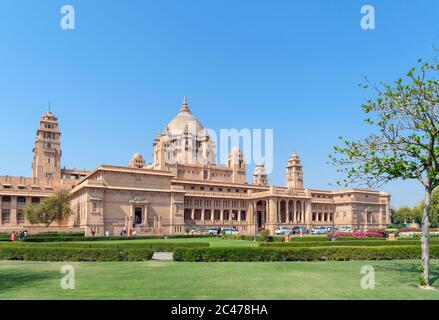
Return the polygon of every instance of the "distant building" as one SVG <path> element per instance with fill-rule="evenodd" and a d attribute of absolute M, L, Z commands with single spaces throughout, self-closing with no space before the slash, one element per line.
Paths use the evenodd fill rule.
<path fill-rule="evenodd" d="M 349 226 L 355 228 L 385 228 L 390 222 L 390 195 L 383 192 L 356 189 L 339 191 L 308 190 L 304 188 L 304 174 L 302 164 L 297 154 L 292 154 L 286 165 L 286 187 L 270 186 L 264 164 L 257 164 L 252 183 L 247 183 L 247 164 L 241 151 L 235 148 L 230 154 L 224 167 L 216 164 L 216 147 L 207 131 L 192 114 L 185 99 L 178 114 L 155 139 L 153 145 L 154 162 L 148 166 L 141 154 L 135 153 L 127 167 L 102 165 L 92 171 L 61 169 L 62 154 L 60 140 L 61 132 L 58 126 L 58 120 L 50 111 L 42 116 L 36 137 L 32 167 L 32 178 L 0 176 L 0 205 L 1 211 L 0 232 L 26 228 L 38 231 L 46 229 L 41 226 L 30 226 L 24 216 L 23 209 L 26 204 L 35 205 L 61 188 L 68 188 L 71 192 L 71 203 L 73 214 L 68 220 L 50 227 L 54 230 L 85 230 L 88 235 L 94 228 L 100 236 L 107 231 L 117 236 L 122 229 L 136 229 L 138 235 L 156 235 L 185 233 L 187 228 L 204 229 L 211 227 L 233 227 L 243 234 L 253 234 L 263 227 L 275 233 L 276 227 L 304 226 L 308 228 L 315 226 Z"/>

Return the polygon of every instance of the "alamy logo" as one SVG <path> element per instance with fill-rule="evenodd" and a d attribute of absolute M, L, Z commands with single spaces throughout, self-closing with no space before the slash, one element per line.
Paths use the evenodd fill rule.
<path fill-rule="evenodd" d="M 374 290 L 375 288 L 375 270 L 373 266 L 363 266 L 361 269 L 361 274 L 362 274 L 366 275 L 362 277 L 361 282 L 361 288 L 364 290 Z"/>
<path fill-rule="evenodd" d="M 364 30 L 375 30 L 375 9 L 373 6 L 369 5 L 363 5 L 361 9 L 361 14 L 363 15 L 361 21 L 361 28 Z"/>
<path fill-rule="evenodd" d="M 68 265 L 61 267 L 61 274 L 65 274 L 65 275 L 61 280 L 60 285 L 63 290 L 74 290 L 75 288 L 75 270 L 73 266 Z"/>
<path fill-rule="evenodd" d="M 60 13 L 63 15 L 60 22 L 60 25 L 63 30 L 75 30 L 75 8 L 71 5 L 65 5 L 61 8 Z"/>

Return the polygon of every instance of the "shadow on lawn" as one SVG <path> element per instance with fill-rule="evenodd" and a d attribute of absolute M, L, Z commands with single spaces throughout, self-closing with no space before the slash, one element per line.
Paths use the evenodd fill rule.
<path fill-rule="evenodd" d="M 46 281 L 59 278 L 58 274 L 48 271 L 36 271 L 34 270 L 30 271 L 13 269 L 9 269 L 1 268 L 0 273 L 0 292 L 3 292 L 7 290 L 16 289 L 20 287 L 30 287 L 37 282 Z"/>
<path fill-rule="evenodd" d="M 398 272 L 398 276 L 399 276 L 407 280 L 413 280 L 417 283 L 420 275 L 421 277 L 421 272 L 419 270 L 420 265 L 421 267 L 421 262 L 417 263 L 416 262 L 410 263 L 396 262 L 392 265 L 379 265 L 374 268 L 378 272 Z M 430 264 L 430 275 L 431 285 L 436 287 L 439 286 L 439 264 Z"/>

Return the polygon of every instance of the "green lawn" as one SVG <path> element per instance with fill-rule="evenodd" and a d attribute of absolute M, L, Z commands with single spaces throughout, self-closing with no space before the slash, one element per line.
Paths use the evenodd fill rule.
<path fill-rule="evenodd" d="M 76 268 L 76 289 L 68 291 L 62 290 L 59 285 L 62 277 L 60 270 L 65 263 L 9 262 L 0 262 L 0 299 L 229 299 L 242 299 L 246 300 L 263 299 L 439 299 L 439 291 L 424 291 L 416 287 L 419 274 L 417 270 L 418 261 L 343 262 L 298 263 L 191 263 L 157 262 L 152 261 L 143 263 L 68 263 Z M 360 270 L 363 265 L 373 265 L 376 271 L 376 290 L 364 290 L 360 288 L 361 275 Z M 433 284 L 439 287 L 439 261 L 432 261 Z"/>

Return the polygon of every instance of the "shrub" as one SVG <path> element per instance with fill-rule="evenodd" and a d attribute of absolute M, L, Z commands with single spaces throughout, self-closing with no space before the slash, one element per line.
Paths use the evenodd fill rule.
<path fill-rule="evenodd" d="M 260 232 L 260 235 L 263 242 L 268 242 L 270 237 L 270 231 L 266 229 L 265 229 Z"/>
<path fill-rule="evenodd" d="M 397 241 L 393 241 L 381 240 L 380 241 L 374 240 L 347 240 L 343 241 L 338 239 L 337 241 L 315 242 L 300 242 L 278 243 L 260 243 L 258 247 L 273 248 L 271 247 L 284 248 L 289 248 L 312 247 L 329 247 L 352 246 L 367 246 L 365 247 L 374 246 L 389 246 L 412 245 L 421 245 L 420 241 L 414 240 L 410 241 L 406 241 L 403 243 Z"/>
<path fill-rule="evenodd" d="M 375 260 L 419 259 L 421 256 L 421 246 L 383 246 L 381 247 L 349 247 L 307 248 L 220 248 L 198 249 L 189 249 L 179 248 L 174 250 L 174 260 L 181 262 L 254 262 L 289 261 L 324 261 Z M 431 246 L 431 258 L 439 258 L 439 246 Z"/>
<path fill-rule="evenodd" d="M 85 242 L 97 241 L 95 242 L 104 241 L 119 241 L 142 240 L 163 240 L 165 236 L 148 236 L 126 237 L 79 237 L 61 236 L 57 237 L 53 236 L 54 237 L 30 237 L 21 241 L 26 242 L 80 242 L 87 241 Z M 168 236 L 167 239 L 196 239 L 217 237 L 218 236 L 200 235 L 174 235 L 172 236 Z"/>
<path fill-rule="evenodd" d="M 0 243 L 0 247 L 9 247 L 32 248 L 56 248 L 63 249 L 61 248 L 87 249 L 108 249 L 129 250 L 133 249 L 142 250 L 151 250 L 157 252 L 172 252 L 176 248 L 208 248 L 210 243 L 173 243 L 169 242 L 159 243 L 132 243 L 126 242 L 114 244 L 100 243 L 73 243 L 69 242 L 59 243 L 43 243 L 35 242 L 37 243 L 29 242 L 25 243 L 17 242 L 11 243 Z"/>
<path fill-rule="evenodd" d="M 123 261 L 146 261 L 152 259 L 153 251 L 149 250 L 129 249 L 125 250 L 102 248 L 96 249 L 98 248 L 89 249 L 91 248 L 34 248 L 15 246 L 0 246 L 0 260 L 38 261 L 48 261 L 55 262 L 59 261 L 72 262 Z"/>
<path fill-rule="evenodd" d="M 177 235 L 167 236 L 168 239 L 194 239 L 211 238 L 219 238 L 219 235 L 194 235 L 186 234 L 184 235 Z M 161 238 L 163 238 L 162 236 Z"/>
<path fill-rule="evenodd" d="M 304 236 L 300 237 L 292 237 L 290 238 L 290 242 L 328 242 L 330 239 L 328 237 L 320 236 Z"/>
<path fill-rule="evenodd" d="M 63 238 L 68 237 L 66 238 L 75 237 L 85 237 L 85 233 L 83 232 L 43 232 L 45 233 L 32 234 L 28 237 L 31 238 L 47 238 L 56 237 Z"/>
<path fill-rule="evenodd" d="M 382 233 L 374 231 L 363 231 L 357 230 L 352 233 L 342 232 L 337 232 L 333 234 L 328 235 L 328 237 L 332 237 L 339 238 L 341 237 L 346 238 L 351 238 L 349 237 L 356 238 L 385 238 L 385 237 L 384 233 Z"/>

